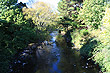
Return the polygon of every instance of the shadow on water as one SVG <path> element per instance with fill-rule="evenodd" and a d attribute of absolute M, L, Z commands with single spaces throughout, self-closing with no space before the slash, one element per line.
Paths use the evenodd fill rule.
<path fill-rule="evenodd" d="M 96 66 L 92 60 L 87 60 L 87 57 L 86 59 L 82 56 L 80 54 L 80 50 L 76 48 L 72 48 L 71 45 L 70 40 L 71 42 L 71 36 L 68 35 L 70 35 L 70 31 L 69 31 L 65 34 L 68 34 L 64 36 L 65 38 L 65 43 L 63 40 L 62 45 L 60 42 L 61 55 L 61 59 L 59 63 L 59 68 L 61 69 L 62 73 L 99 73 L 99 68 L 97 64 Z"/>
<path fill-rule="evenodd" d="M 10 68 L 11 72 L 9 73 L 98 73 L 98 66 L 93 63 L 95 62 L 88 60 L 84 59 L 81 55 L 80 57 L 80 50 L 74 48 L 68 47 L 69 41 L 72 39 L 67 38 L 65 42 L 64 37 L 61 37 L 63 36 L 57 33 L 59 32 L 55 31 L 50 34 L 51 36 L 52 37 L 50 41 L 45 41 L 40 45 L 36 46 L 34 50 L 30 49 L 31 48 L 27 49 L 24 49 L 22 53 L 21 51 L 21 55 L 20 53 L 18 57 L 17 55 L 18 58 L 20 55 L 20 60 L 16 60 L 16 58 L 13 65 L 15 65 L 11 70 Z M 56 40 L 56 36 L 58 35 L 60 37 L 57 37 L 58 39 Z M 59 43 L 57 40 L 58 40 L 59 38 Z M 22 70 L 21 68 L 22 65 Z M 58 42 L 58 44 L 56 43 Z M 23 60 L 24 58 L 25 60 Z M 26 59 L 25 58 L 26 56 Z"/>
<path fill-rule="evenodd" d="M 52 51 L 55 52 L 56 52 L 56 56 L 57 60 L 53 63 L 52 64 L 52 69 L 50 69 L 50 73 L 61 73 L 61 71 L 58 67 L 58 63 L 60 62 L 60 50 L 57 46 L 55 41 L 56 39 L 56 35 L 58 35 L 58 32 L 56 32 L 58 31 L 54 32 L 50 34 L 52 37 L 51 42 L 53 42 L 53 47 Z"/>
<path fill-rule="evenodd" d="M 52 38 L 51 39 L 50 41 L 45 41 L 46 44 L 45 45 L 41 45 L 43 46 L 43 50 L 45 50 L 45 54 L 44 52 L 42 56 L 41 54 L 40 60 L 39 58 L 37 63 L 38 65 L 36 72 L 34 73 L 61 73 L 61 71 L 58 67 L 58 63 L 60 62 L 60 52 L 61 52 L 59 48 L 59 46 L 58 48 L 55 41 L 56 39 L 56 35 L 58 35 L 58 33 L 59 32 L 55 31 L 50 34 Z M 49 44 L 50 43 L 52 44 Z"/>
<path fill-rule="evenodd" d="M 98 65 L 95 65 L 93 61 L 85 59 L 84 57 L 80 55 L 80 50 L 79 50 L 76 48 L 72 48 L 67 45 L 72 43 L 69 43 L 71 39 L 69 41 L 69 38 L 67 38 L 64 40 L 65 35 L 64 37 L 61 37 L 61 34 L 56 33 L 58 32 L 56 31 L 50 34 L 52 37 L 51 41 L 49 42 L 52 42 L 52 48 L 50 49 L 50 53 L 47 58 L 48 60 L 50 56 L 51 58 L 50 57 L 51 61 L 52 62 L 50 62 L 45 66 L 46 70 L 42 69 L 43 68 L 41 65 L 41 68 L 39 72 L 35 72 L 38 73 L 99 73 L 99 69 Z M 56 36 L 58 35 L 57 39 L 58 38 L 57 40 L 56 41 Z M 40 63 L 42 63 L 41 60 Z M 59 40 L 59 42 L 57 41 L 58 40 Z M 44 60 L 43 61 L 44 63 Z"/>
<path fill-rule="evenodd" d="M 61 58 L 59 65 L 59 67 L 62 71 L 62 73 L 98 73 L 99 69 L 98 71 L 98 65 L 95 65 L 93 61 L 84 59 L 85 58 L 80 56 L 80 51 L 76 49 L 72 49 L 71 51 L 71 48 L 63 48 L 62 52 L 63 50 Z"/>

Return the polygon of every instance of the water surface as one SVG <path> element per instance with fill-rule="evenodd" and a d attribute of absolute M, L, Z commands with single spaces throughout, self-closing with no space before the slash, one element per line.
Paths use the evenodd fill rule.
<path fill-rule="evenodd" d="M 55 41 L 56 40 L 56 36 L 59 35 L 57 31 L 55 31 L 50 34 L 52 37 L 50 41 L 51 42 L 52 42 L 51 46 L 53 46 L 49 49 L 49 48 L 46 48 L 50 50 L 49 51 L 50 54 L 48 55 L 47 60 L 48 59 L 52 60 L 48 63 L 49 64 L 45 66 L 47 66 L 46 69 L 42 69 L 42 67 L 39 72 L 40 73 L 99 73 L 99 69 L 98 65 L 95 65 L 93 61 L 84 59 L 81 55 L 80 57 L 80 50 L 73 48 L 67 46 L 65 42 L 65 41 L 61 44 L 63 45 L 57 45 Z M 48 57 L 52 57 L 50 58 L 48 58 Z M 51 45 L 46 45 L 49 46 Z"/>

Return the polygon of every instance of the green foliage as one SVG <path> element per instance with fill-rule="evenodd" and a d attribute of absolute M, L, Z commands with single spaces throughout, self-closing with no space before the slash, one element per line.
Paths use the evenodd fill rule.
<path fill-rule="evenodd" d="M 24 15 L 25 19 L 30 20 L 28 21 L 32 22 L 33 26 L 36 30 L 37 35 L 37 39 L 38 41 L 42 41 L 46 39 L 50 39 L 46 37 L 50 37 L 49 34 L 49 33 L 55 29 L 57 24 L 56 25 L 56 21 L 57 13 L 52 11 L 51 7 L 45 3 L 43 2 L 38 2 L 34 4 L 33 5 L 34 8 L 27 8 L 25 7 L 21 10 L 23 10 L 23 13 L 25 16 Z"/>
<path fill-rule="evenodd" d="M 80 10 L 79 15 L 79 19 L 84 21 L 82 22 L 86 24 L 87 27 L 89 24 L 89 27 L 98 28 L 101 23 L 101 21 L 104 15 L 105 8 L 105 4 L 106 0 L 85 0 L 83 4 L 83 9 Z"/>
<path fill-rule="evenodd" d="M 25 16 L 25 18 L 29 20 L 32 19 L 32 21 L 37 27 L 35 28 L 38 28 L 40 30 L 45 29 L 51 26 L 55 26 L 56 24 L 55 20 L 57 16 L 57 13 L 52 11 L 51 7 L 46 4 L 47 3 L 42 2 L 38 2 L 34 4 L 33 7 L 35 8 L 23 8 L 23 13 Z"/>
<path fill-rule="evenodd" d="M 103 72 L 108 73 L 110 72 L 110 54 L 109 56 L 110 50 L 110 45 L 109 47 L 110 41 L 110 16 L 109 18 L 110 14 L 110 9 L 108 8 L 106 9 L 106 13 L 105 10 L 105 6 L 106 8 L 107 4 L 106 0 L 85 0 L 83 4 L 83 8 L 81 10 L 80 8 L 79 14 L 78 16 L 73 14 L 73 15 L 74 16 L 69 19 L 74 20 L 74 22 L 69 22 L 73 24 L 71 25 L 74 26 L 80 29 L 77 29 L 73 30 L 72 34 L 71 32 L 72 42 L 76 45 L 73 47 L 79 48 L 80 50 L 80 54 L 86 57 L 95 61 L 95 63 L 98 63 L 101 68 Z M 85 24 L 78 27 L 78 23 L 77 18 L 83 23 Z M 83 28 L 81 26 L 84 26 L 88 27 L 88 30 Z M 73 8 L 66 8 L 71 10 Z M 105 14 L 103 13 L 105 12 Z M 63 21 L 65 21 L 64 19 Z M 94 27 L 94 31 L 93 29 Z M 109 8 L 109 5 L 108 6 Z M 68 16 L 69 18 L 69 15 Z M 81 30 L 80 28 L 81 27 Z"/>
<path fill-rule="evenodd" d="M 89 30 L 83 29 L 81 30 L 73 30 L 73 32 L 71 34 L 72 39 L 72 43 L 76 44 L 75 45 L 74 47 L 78 49 L 80 49 L 80 54 L 85 57 L 87 58 L 92 56 L 92 53 L 95 47 L 97 47 L 97 46 L 99 43 L 95 38 L 90 36 Z"/>
<path fill-rule="evenodd" d="M 80 34 L 85 36 L 89 34 L 88 30 L 84 29 L 82 29 L 81 31 L 80 29 Z"/>
<path fill-rule="evenodd" d="M 74 43 L 77 48 L 81 48 L 82 47 L 84 43 L 87 43 L 85 42 L 89 39 L 88 35 L 89 37 L 89 31 L 85 29 L 80 30 L 76 29 L 78 30 L 73 30 L 73 32 L 71 34 L 72 39 L 72 43 Z"/>
<path fill-rule="evenodd" d="M 106 0 L 85 0 L 83 3 L 83 7 L 82 9 L 76 8 L 76 13 L 74 10 L 75 8 L 70 6 L 73 5 L 74 5 L 75 2 L 65 0 L 61 0 L 58 5 L 58 9 L 60 13 L 60 17 L 59 24 L 61 24 L 68 29 L 68 26 L 73 26 L 71 27 L 75 28 L 71 34 L 72 40 L 72 42 L 76 45 L 73 47 L 79 48 L 80 50 L 80 54 L 86 57 L 91 57 L 88 59 L 92 59 L 96 62 L 94 63 L 98 63 L 101 68 L 103 72 L 109 73 L 110 71 L 110 54 L 109 56 L 110 50 L 110 45 L 109 47 L 110 41 L 110 27 L 109 29 L 110 25 L 110 9 L 108 8 L 106 9 L 106 13 L 105 11 L 105 7 L 108 5 L 109 8 L 109 6 Z M 80 24 L 78 21 L 82 22 L 85 25 Z M 87 27 L 88 27 L 88 30 L 84 28 Z M 103 13 L 105 12 L 105 14 Z"/>
<path fill-rule="evenodd" d="M 65 0 L 63 0 L 59 2 L 58 5 L 58 10 L 61 14 L 62 15 L 66 16 L 67 14 L 68 6 L 68 2 Z"/>
<path fill-rule="evenodd" d="M 72 43 L 74 43 L 77 48 L 80 48 L 81 47 L 80 42 L 81 38 L 82 40 L 80 33 L 80 31 L 78 30 L 74 30 L 71 34 L 72 39 Z"/>
<path fill-rule="evenodd" d="M 12 5 L 11 7 L 11 4 L 9 9 L 6 5 L 6 8 L 1 7 L 0 16 L 0 67 L 1 65 L 0 69 L 0 73 L 7 73 L 8 71 L 9 66 L 9 62 L 11 61 L 13 55 L 20 49 L 22 49 L 26 47 L 29 43 L 34 42 L 35 42 L 36 38 L 36 34 L 35 29 L 34 29 L 30 26 L 33 24 L 29 23 L 29 21 L 24 19 L 24 16 L 21 9 L 18 8 L 18 6 L 14 6 Z"/>
<path fill-rule="evenodd" d="M 2 4 L 3 5 L 10 6 L 11 5 L 15 5 L 13 4 L 17 3 L 18 0 L 0 0 L 0 6 Z"/>
<path fill-rule="evenodd" d="M 57 36 L 56 37 L 56 41 L 60 46 L 64 46 L 64 43 L 66 46 L 66 42 L 64 37 L 60 34 Z"/>
<path fill-rule="evenodd" d="M 89 57 L 92 56 L 93 49 L 96 47 L 97 47 L 98 43 L 98 41 L 93 38 L 91 38 L 87 40 L 80 49 L 80 54 L 85 57 Z"/>
<path fill-rule="evenodd" d="M 63 26 L 67 31 L 68 29 L 68 27 L 71 26 L 74 28 L 78 28 L 79 27 L 79 23 L 77 21 L 78 15 L 79 9 L 80 11 L 80 6 L 76 6 L 76 4 L 77 4 L 81 5 L 76 1 L 70 1 L 72 0 L 69 1 L 65 0 L 61 0 L 58 4 L 58 11 L 60 12 L 59 19 L 59 24 L 63 25 Z M 74 7 L 75 6 L 77 7 Z"/>
<path fill-rule="evenodd" d="M 41 41 L 50 40 L 50 34 L 49 36 L 50 32 L 45 30 L 38 30 L 40 29 L 36 30 L 37 32 L 36 33 L 36 37 L 37 41 Z"/>
<path fill-rule="evenodd" d="M 91 37 L 95 37 L 91 40 L 89 39 L 88 41 L 86 37 L 86 39 L 85 43 L 83 45 L 80 49 L 81 56 L 82 55 L 87 57 L 88 55 L 88 57 L 93 56 L 90 58 L 88 58 L 94 60 L 96 64 L 97 62 L 101 68 L 102 71 L 106 73 L 110 72 L 110 64 L 109 66 L 110 62 L 110 54 L 109 56 L 110 50 L 110 44 L 109 46 L 110 42 L 110 34 L 109 36 L 110 32 L 109 28 L 110 24 L 110 16 L 109 18 L 110 14 L 110 9 L 108 8 L 107 7 L 105 14 L 105 15 L 102 20 L 103 25 L 102 23 L 100 29 L 94 30 L 90 31 L 92 30 L 88 30 L 88 31 L 90 35 L 87 37 L 93 38 Z"/>
<path fill-rule="evenodd" d="M 102 71 L 110 72 L 110 45 L 109 47 L 110 41 L 110 34 L 109 36 L 110 32 L 110 29 L 109 31 L 110 28 L 109 29 L 110 24 L 110 16 L 109 18 L 110 14 L 110 9 L 108 8 L 107 8 L 105 13 L 105 17 L 104 15 L 102 22 L 104 23 L 100 26 L 102 26 L 101 29 L 101 31 L 96 35 L 97 39 L 98 40 L 102 43 L 101 44 L 97 46 L 99 47 L 95 48 L 93 53 L 94 57 L 93 60 L 95 60 L 97 64 L 98 63 L 102 68 Z"/>

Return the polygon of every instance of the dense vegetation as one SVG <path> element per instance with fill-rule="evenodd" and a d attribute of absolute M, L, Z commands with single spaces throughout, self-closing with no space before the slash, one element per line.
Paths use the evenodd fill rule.
<path fill-rule="evenodd" d="M 95 63 L 99 64 L 100 67 L 102 71 L 107 73 L 110 72 L 110 63 L 109 46 L 109 33 L 110 17 L 109 19 L 110 13 L 110 8 L 109 10 L 108 2 L 105 0 L 85 0 L 80 4 L 80 1 L 66 0 L 61 0 L 58 5 L 58 9 L 60 13 L 60 18 L 58 23 L 64 27 L 66 27 L 68 30 L 64 30 L 67 32 L 69 30 L 73 30 L 71 33 L 72 40 L 71 42 L 75 44 L 74 47 L 80 50 L 80 54 L 89 60 L 91 59 L 96 62 Z M 70 25 L 73 28 L 69 28 Z M 80 5 L 82 5 L 83 3 L 83 6 Z"/>
<path fill-rule="evenodd" d="M 4 2 L 0 1 L 1 5 L 0 3 L 1 8 L 0 6 L 1 9 L 0 14 L 0 36 L 1 34 L 0 39 L 0 62 L 1 68 L 0 73 L 5 73 L 9 71 L 7 71 L 8 69 L 10 60 L 11 60 L 13 55 L 19 50 L 26 47 L 30 42 L 34 42 L 35 38 L 36 40 L 35 35 L 36 37 L 35 28 L 34 30 L 31 26 L 32 24 L 27 20 L 25 20 L 23 15 L 22 10 L 20 5 L 17 5 L 10 4 L 11 1 L 8 3 L 11 5 L 9 6 L 5 6 L 5 0 Z M 15 2 L 16 4 L 16 1 Z"/>
<path fill-rule="evenodd" d="M 28 8 L 24 7 L 23 9 L 23 13 L 25 16 L 25 18 L 34 24 L 34 28 L 37 28 L 37 30 L 35 31 L 39 32 L 37 36 L 38 37 L 39 37 L 41 38 L 36 40 L 42 41 L 41 40 L 41 39 L 44 40 L 48 37 L 44 37 L 49 35 L 49 31 L 50 33 L 52 29 L 53 31 L 56 27 L 56 23 L 55 25 L 56 21 L 57 13 L 52 11 L 51 7 L 45 3 L 43 2 L 38 2 L 33 4 L 33 8 Z M 39 34 L 40 33 L 42 34 Z"/>
<path fill-rule="evenodd" d="M 54 19 L 56 15 L 56 13 L 53 13 L 52 10 L 48 10 L 45 13 L 44 8 L 46 8 L 42 6 L 44 5 L 48 8 L 45 9 L 51 8 L 45 4 L 46 3 L 40 2 L 42 3 L 44 4 L 37 3 L 36 5 L 38 5 L 42 8 L 38 8 L 38 7 L 34 9 L 35 8 L 31 9 L 33 8 L 28 8 L 27 9 L 26 4 L 21 3 L 17 4 L 17 0 L 0 0 L 0 73 L 7 73 L 9 70 L 9 64 L 13 58 L 14 55 L 22 49 L 27 47 L 29 45 L 27 44 L 33 43 L 37 43 L 42 41 L 46 39 L 47 39 L 47 37 L 49 33 L 47 30 L 50 30 L 51 33 L 51 29 L 47 29 L 50 28 L 51 28 L 53 25 L 55 29 L 55 22 L 54 24 L 55 20 Z M 53 19 L 53 21 L 49 22 L 51 21 L 48 19 Z M 49 17 L 49 12 L 52 15 L 50 16 Z M 39 19 L 43 18 L 42 19 L 42 20 Z M 39 12 L 36 12 L 37 11 Z M 38 25 L 40 26 L 37 26 Z"/>
<path fill-rule="evenodd" d="M 50 32 L 58 27 L 62 30 L 66 32 L 65 37 L 66 35 L 66 41 L 68 45 L 68 42 L 74 43 L 73 47 L 78 49 L 79 51 L 80 49 L 80 55 L 86 58 L 86 59 L 95 61 L 100 67 L 102 71 L 102 72 L 109 73 L 110 71 L 110 44 L 110 27 L 110 15 L 109 0 L 83 0 L 85 1 L 79 0 L 62 0 L 58 3 L 58 7 L 59 15 L 57 12 L 53 12 L 53 11 L 50 6 L 45 3 L 41 2 L 36 2 L 38 3 L 33 4 L 32 8 L 27 8 L 26 4 L 21 3 L 17 3 L 17 0 L 0 0 L 0 73 L 7 73 L 9 70 L 9 64 L 10 62 L 13 58 L 15 54 L 28 46 L 28 44 L 33 43 L 37 43 L 41 42 L 45 40 L 48 40 L 50 36 L 49 35 Z M 64 38 L 58 40 L 60 44 L 61 43 L 64 42 L 61 40 L 65 40 Z M 63 37 L 62 36 L 62 35 L 57 36 L 57 38 Z"/>

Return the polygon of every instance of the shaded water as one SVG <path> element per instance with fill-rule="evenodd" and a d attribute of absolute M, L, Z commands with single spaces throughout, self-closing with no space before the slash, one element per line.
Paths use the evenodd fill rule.
<path fill-rule="evenodd" d="M 55 31 L 50 34 L 52 37 L 53 38 L 49 41 L 52 42 L 52 46 L 49 51 L 50 55 L 49 53 L 48 57 L 44 60 L 48 59 L 52 60 L 46 65 L 45 69 L 42 69 L 44 65 L 40 66 L 42 67 L 38 69 L 36 73 L 99 73 L 99 69 L 98 65 L 95 65 L 93 61 L 84 59 L 84 57 L 80 56 L 80 50 L 73 48 L 72 50 L 72 48 L 67 46 L 64 40 L 63 44 L 62 42 L 62 46 L 61 44 L 60 47 L 56 44 L 55 39 L 56 41 L 56 35 L 57 37 L 58 33 L 59 32 Z M 44 49 L 48 49 L 50 48 L 46 48 Z M 42 63 L 41 60 L 40 63 Z M 52 58 L 47 58 L 50 57 Z M 47 46 L 49 46 L 48 44 Z M 43 62 L 44 64 L 44 61 Z"/>
<path fill-rule="evenodd" d="M 8 73 L 99 73 L 99 69 L 98 65 L 95 65 L 93 61 L 84 59 L 84 57 L 80 56 L 80 50 L 74 48 L 68 47 L 66 41 L 62 40 L 64 41 L 60 42 L 60 44 L 59 46 L 56 42 L 56 36 L 59 35 L 57 31 L 55 31 L 50 34 L 51 37 L 53 37 L 49 40 L 51 41 L 45 41 L 40 45 L 39 46 L 35 44 L 30 48 L 31 47 L 29 47 L 25 49 L 22 50 L 24 51 L 19 52 L 15 58 L 15 59 L 12 63 L 12 65 L 10 65 L 10 72 Z M 65 37 L 59 37 L 61 38 L 57 38 L 61 40 L 63 38 Z"/>
<path fill-rule="evenodd" d="M 55 31 L 49 35 L 53 36 L 52 37 L 51 42 L 53 42 L 53 47 L 51 51 L 54 53 L 55 53 L 57 60 L 56 61 L 52 63 L 52 69 L 50 69 L 50 73 L 61 73 L 61 71 L 58 67 L 58 63 L 60 62 L 60 50 L 57 46 L 55 41 L 56 39 L 56 35 L 58 35 L 58 34 L 57 30 L 55 33 Z"/>
<path fill-rule="evenodd" d="M 57 46 L 55 41 L 56 39 L 56 35 L 58 35 L 58 33 L 59 32 L 55 31 L 50 34 L 52 38 L 51 39 L 49 42 L 48 41 L 44 41 L 46 44 L 47 45 L 42 45 L 43 49 L 44 51 L 45 49 L 45 54 L 44 52 L 42 56 L 41 54 L 41 57 L 38 62 L 37 65 L 38 63 L 38 70 L 37 68 L 35 73 L 61 73 L 61 71 L 58 67 L 58 65 L 60 61 L 60 55 L 61 51 L 60 50 Z M 47 43 L 51 43 L 52 44 L 49 44 Z"/>

